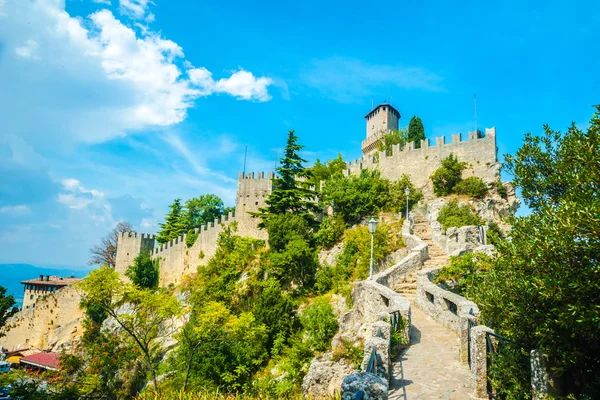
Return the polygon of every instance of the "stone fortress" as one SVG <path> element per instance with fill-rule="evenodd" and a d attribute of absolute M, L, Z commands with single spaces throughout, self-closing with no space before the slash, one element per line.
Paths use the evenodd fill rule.
<path fill-rule="evenodd" d="M 377 147 L 385 134 L 398 128 L 401 116 L 399 111 L 390 104 L 379 104 L 366 115 L 366 138 L 362 143 L 363 158 L 347 163 L 346 175 L 359 174 L 362 169 L 378 169 L 383 177 L 392 180 L 397 180 L 404 174 L 408 175 L 415 186 L 426 189 L 429 185 L 429 177 L 440 165 L 440 161 L 452 153 L 469 164 L 469 168 L 462 173 L 464 177 L 477 176 L 488 182 L 499 180 L 499 165 L 497 161 L 496 133 L 495 128 L 485 129 L 485 137 L 479 138 L 476 132 L 469 132 L 466 140 L 462 140 L 461 133 L 453 134 L 451 143 L 446 143 L 444 137 L 435 138 L 435 145 L 430 145 L 429 139 L 422 140 L 418 149 L 410 142 L 401 150 L 399 145 L 394 145 L 390 154 L 377 151 Z M 238 226 L 237 231 L 238 235 L 266 239 L 266 232 L 257 228 L 258 220 L 248 214 L 265 206 L 265 201 L 272 190 L 273 172 L 238 174 L 238 181 L 235 211 L 197 229 L 198 237 L 194 245 L 188 247 L 186 243 L 186 234 L 155 248 L 155 237 L 151 234 L 131 232 L 124 233 L 119 237 L 116 267 L 117 272 L 124 274 L 128 266 L 132 264 L 135 257 L 143 251 L 151 252 L 153 259 L 158 259 L 160 266 L 160 285 L 179 284 L 185 275 L 195 272 L 197 266 L 205 265 L 215 253 L 217 239 L 226 224 L 236 221 Z"/>

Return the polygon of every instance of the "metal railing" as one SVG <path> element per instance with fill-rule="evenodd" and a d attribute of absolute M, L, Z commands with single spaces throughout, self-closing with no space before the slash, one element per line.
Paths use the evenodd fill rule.
<path fill-rule="evenodd" d="M 376 346 L 372 346 L 372 348 L 368 363 L 366 367 L 365 372 L 370 373 L 377 375 L 378 370 L 377 363 L 377 351 Z"/>
<path fill-rule="evenodd" d="M 393 331 L 394 332 L 396 332 L 399 328 L 401 324 L 402 318 L 400 311 L 394 311 L 390 313 L 390 324 Z"/>
<path fill-rule="evenodd" d="M 467 320 L 468 329 L 467 330 L 467 346 L 468 364 L 470 368 L 471 366 L 471 329 L 476 326 L 477 326 L 476 322 L 472 319 L 476 316 L 474 316 L 473 310 L 471 307 L 468 314 L 472 317 Z"/>

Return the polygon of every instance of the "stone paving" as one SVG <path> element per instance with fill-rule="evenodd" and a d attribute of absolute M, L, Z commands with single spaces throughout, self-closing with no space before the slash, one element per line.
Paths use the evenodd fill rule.
<path fill-rule="evenodd" d="M 436 322 L 422 311 L 414 302 L 414 288 L 404 287 L 397 289 L 404 297 L 411 301 L 411 346 L 393 361 L 393 376 L 390 383 L 389 399 L 412 400 L 433 400 L 438 399 L 451 400 L 476 399 L 474 392 L 474 386 L 468 366 L 458 361 L 459 347 L 459 338 L 455 333 Z M 428 223 L 420 217 L 415 224 L 415 233 L 429 245 L 430 259 L 425 264 L 424 269 L 442 266 L 447 262 L 447 257 L 443 252 L 431 239 Z M 414 285 L 414 279 L 410 279 L 410 283 L 404 286 Z"/>
<path fill-rule="evenodd" d="M 458 362 L 459 340 L 456 334 L 436 322 L 428 316 L 419 308 L 414 305 L 412 307 L 411 346 L 396 358 L 393 362 L 393 376 L 390 386 L 389 399 L 413 400 L 440 399 L 451 400 L 476 399 L 471 376 L 467 365 Z"/>

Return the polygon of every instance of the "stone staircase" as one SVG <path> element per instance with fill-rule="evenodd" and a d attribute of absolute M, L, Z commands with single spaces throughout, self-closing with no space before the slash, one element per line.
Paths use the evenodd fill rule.
<path fill-rule="evenodd" d="M 422 216 L 415 216 L 414 223 L 414 234 L 423 240 L 428 246 L 429 259 L 424 264 L 423 268 L 424 270 L 444 267 L 448 262 L 448 257 L 444 252 L 432 239 L 428 221 Z M 412 303 L 413 303 L 416 297 L 416 273 L 410 273 L 398 284 L 394 286 L 394 290 Z"/>

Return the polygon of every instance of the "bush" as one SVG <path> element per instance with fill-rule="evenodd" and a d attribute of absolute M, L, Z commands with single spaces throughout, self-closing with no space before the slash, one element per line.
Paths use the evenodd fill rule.
<path fill-rule="evenodd" d="M 456 157 L 451 153 L 449 156 L 441 160 L 441 167 L 436 170 L 430 177 L 433 185 L 434 193 L 438 196 L 445 196 L 451 193 L 456 184 L 460 182 L 461 178 L 461 172 L 465 169 L 467 164 L 464 162 L 459 162 L 457 157 Z"/>
<path fill-rule="evenodd" d="M 477 226 L 485 224 L 484 223 L 483 219 L 477 215 L 473 213 L 469 206 L 461 204 L 459 204 L 457 200 L 451 200 L 441 208 L 440 212 L 437 219 L 442 225 L 444 231 L 451 227 L 455 227 L 459 228 L 465 226 L 469 226 L 473 225 Z"/>
<path fill-rule="evenodd" d="M 199 235 L 194 229 L 190 229 L 186 237 L 186 245 L 188 248 L 193 246 L 195 243 Z"/>
<path fill-rule="evenodd" d="M 406 198 L 405 189 L 409 188 L 410 191 L 408 201 L 409 209 L 412 209 L 423 197 L 422 191 L 414 186 L 410 180 L 410 178 L 407 174 L 403 174 L 399 179 L 391 184 L 392 207 L 393 211 L 405 213 L 406 207 Z"/>
<path fill-rule="evenodd" d="M 486 183 L 482 179 L 478 177 L 469 177 L 463 180 L 462 180 L 455 185 L 453 189 L 455 193 L 467 195 L 476 198 L 481 199 L 488 194 L 488 187 Z"/>
<path fill-rule="evenodd" d="M 158 260 L 152 260 L 150 254 L 146 252 L 143 252 L 136 256 L 133 264 L 128 267 L 126 271 L 126 275 L 133 283 L 141 288 L 155 289 L 158 285 L 159 279 L 159 271 Z"/>
<path fill-rule="evenodd" d="M 328 249 L 334 246 L 339 240 L 342 236 L 344 232 L 346 226 L 342 218 L 337 216 L 335 217 L 325 217 L 321 223 L 320 227 L 318 231 L 315 235 L 315 240 L 317 245 L 322 247 Z"/>
<path fill-rule="evenodd" d="M 341 345 L 333 349 L 332 353 L 332 357 L 333 361 L 337 361 L 343 359 L 345 360 L 347 365 L 351 365 L 353 369 L 358 370 L 360 369 L 363 360 L 364 354 L 364 341 L 361 340 L 358 344 L 355 344 L 351 341 L 345 338 L 342 338 Z"/>
<path fill-rule="evenodd" d="M 498 223 L 492 221 L 492 222 L 488 223 L 488 228 L 486 233 L 487 239 L 487 243 L 496 246 L 505 238 L 505 234 L 504 233 L 497 224 Z"/>
<path fill-rule="evenodd" d="M 497 192 L 500 197 L 506 200 L 508 199 L 507 189 L 505 185 L 499 180 L 495 182 L 495 188 Z"/>
<path fill-rule="evenodd" d="M 480 277 L 478 274 L 489 269 L 489 265 L 490 257 L 484 254 L 478 253 L 466 253 L 459 256 L 450 256 L 450 263 L 445 266 L 438 272 L 433 281 L 434 283 L 439 284 L 449 281 L 453 281 L 457 284 L 455 292 L 462 294 L 469 291 L 478 281 Z"/>
<path fill-rule="evenodd" d="M 327 298 L 317 298 L 310 307 L 304 310 L 301 316 L 301 321 L 304 328 L 305 337 L 307 342 L 311 348 L 317 351 L 326 351 L 330 346 L 330 341 L 338 329 L 338 324 L 331 305 L 329 303 Z"/>
<path fill-rule="evenodd" d="M 333 287 L 334 279 L 334 270 L 331 266 L 327 265 L 322 265 L 317 271 L 315 277 L 315 283 L 314 288 L 316 293 L 320 294 L 324 294 L 328 292 Z"/>

